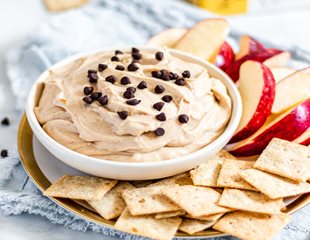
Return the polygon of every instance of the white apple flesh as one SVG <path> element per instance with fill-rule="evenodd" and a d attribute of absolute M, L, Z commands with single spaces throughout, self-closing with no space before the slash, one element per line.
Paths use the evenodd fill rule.
<path fill-rule="evenodd" d="M 181 28 L 170 28 L 158 33 L 150 38 L 145 44 L 147 46 L 167 47 L 172 48 L 176 43 L 187 31 L 187 29 Z"/>
<path fill-rule="evenodd" d="M 274 67 L 269 69 L 271 70 L 271 71 L 275 79 L 276 83 L 280 82 L 283 79 L 294 73 L 296 70 L 290 67 Z"/>
<path fill-rule="evenodd" d="M 278 52 L 277 54 L 278 49 L 267 49 L 266 51 L 270 52 L 271 54 L 276 53 L 271 57 L 267 59 L 263 62 L 266 66 L 270 68 L 275 67 L 277 67 L 286 66 L 291 58 L 291 56 L 289 52 L 284 51 L 278 54 Z"/>
<path fill-rule="evenodd" d="M 308 146 L 309 144 L 310 146 L 310 127 L 306 130 L 308 131 L 306 131 L 296 139 L 295 138 L 294 142 L 304 145 Z"/>
<path fill-rule="evenodd" d="M 235 58 L 237 60 L 247 55 L 257 52 L 265 51 L 265 50 L 264 46 L 253 38 L 247 35 L 243 35 L 240 39 L 239 44 L 239 51 Z"/>

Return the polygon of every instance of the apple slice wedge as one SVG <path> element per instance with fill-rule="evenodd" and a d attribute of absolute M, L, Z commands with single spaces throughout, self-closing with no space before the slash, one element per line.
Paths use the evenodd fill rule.
<path fill-rule="evenodd" d="M 239 86 L 238 88 L 242 99 L 243 109 L 243 114 L 238 128 L 235 134 L 229 142 L 232 143 L 240 141 L 252 135 L 263 125 L 270 114 L 275 95 L 275 81 L 273 75 L 269 69 L 264 64 L 254 61 L 245 61 L 241 66 L 240 71 Z"/>
<path fill-rule="evenodd" d="M 281 81 L 276 85 L 276 94 L 274 104 L 272 108 L 272 114 L 278 114 L 284 111 L 297 103 L 309 98 L 310 98 L 310 67 L 297 71 L 287 77 Z"/>
<path fill-rule="evenodd" d="M 235 56 L 234 52 L 231 46 L 225 41 L 221 46 L 215 60 L 215 65 L 222 69 L 222 70 L 226 72 L 226 71 L 232 64 L 234 62 Z"/>
<path fill-rule="evenodd" d="M 252 54 L 256 52 L 266 51 L 263 45 L 253 38 L 247 35 L 243 35 L 240 39 L 239 44 L 239 51 L 235 58 L 237 60 L 245 56 L 246 55 Z"/>
<path fill-rule="evenodd" d="M 289 52 L 285 51 L 278 53 L 279 50 L 277 49 L 267 49 L 266 51 L 270 53 L 273 56 L 267 59 L 263 62 L 266 66 L 270 68 L 275 67 L 277 67 L 286 66 L 291 58 L 291 54 Z"/>
<path fill-rule="evenodd" d="M 244 140 L 240 142 L 228 145 L 226 148 L 229 152 L 236 156 L 251 156 L 259 154 L 264 150 L 270 141 L 274 138 L 278 138 L 290 141 L 293 141 L 300 136 L 309 129 L 310 125 L 310 99 L 308 99 L 303 102 L 294 106 L 290 109 L 280 115 L 276 117 L 271 117 L 255 134 Z"/>
<path fill-rule="evenodd" d="M 296 70 L 290 67 L 274 67 L 269 69 L 271 70 L 271 71 L 275 79 L 276 83 L 280 82 L 283 79 L 294 73 Z"/>
<path fill-rule="evenodd" d="M 150 38 L 145 44 L 147 46 L 155 46 L 162 47 L 166 46 L 167 47 L 172 48 L 176 43 L 187 31 L 187 29 L 183 28 L 170 28 L 168 29 L 167 29 L 158 33 Z"/>
<path fill-rule="evenodd" d="M 194 25 L 175 45 L 174 48 L 178 50 L 184 51 L 195 55 L 203 59 L 210 60 L 212 56 L 216 56 L 219 49 L 225 40 L 225 39 L 228 34 L 229 30 L 229 26 L 226 20 L 220 18 L 216 19 L 209 19 L 203 20 Z"/>
<path fill-rule="evenodd" d="M 310 146 L 310 127 L 306 130 L 308 131 L 306 131 L 296 139 L 295 138 L 294 142 L 304 145 L 308 146 L 309 144 Z"/>

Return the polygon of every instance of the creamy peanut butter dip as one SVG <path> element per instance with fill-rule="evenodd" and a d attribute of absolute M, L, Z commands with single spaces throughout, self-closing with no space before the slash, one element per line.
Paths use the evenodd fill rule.
<path fill-rule="evenodd" d="M 52 69 L 44 81 L 44 88 L 37 107 L 35 109 L 36 116 L 45 131 L 54 139 L 61 144 L 73 150 L 86 155 L 98 158 L 116 161 L 139 162 L 161 161 L 188 154 L 200 149 L 207 145 L 218 137 L 224 130 L 230 118 L 231 112 L 231 100 L 224 85 L 218 80 L 209 76 L 208 72 L 203 66 L 172 56 L 166 49 L 159 52 L 142 51 L 133 48 L 133 50 L 112 52 L 105 52 L 78 59 L 71 63 L 57 69 Z"/>

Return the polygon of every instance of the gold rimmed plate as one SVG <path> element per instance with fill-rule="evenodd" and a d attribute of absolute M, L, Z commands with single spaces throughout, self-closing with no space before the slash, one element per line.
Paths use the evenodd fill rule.
<path fill-rule="evenodd" d="M 41 191 L 45 191 L 51 184 L 53 182 L 64 174 L 79 175 L 84 173 L 72 168 L 60 161 L 47 151 L 33 135 L 32 131 L 28 123 L 26 115 L 24 115 L 19 126 L 18 137 L 18 149 L 22 164 L 23 164 L 24 168 L 32 180 Z M 114 221 L 109 221 L 104 219 L 98 214 L 84 201 L 75 201 L 68 199 L 56 198 L 50 197 L 50 199 L 60 206 L 84 219 L 102 226 L 116 230 L 117 230 L 114 226 Z M 310 203 L 310 193 L 301 195 L 297 198 L 290 199 L 287 204 L 285 212 L 290 214 L 295 212 L 309 203 Z M 195 235 L 189 235 L 181 233 L 176 234 L 178 238 L 207 238 L 223 236 L 225 235 L 221 233 L 211 229 Z"/>

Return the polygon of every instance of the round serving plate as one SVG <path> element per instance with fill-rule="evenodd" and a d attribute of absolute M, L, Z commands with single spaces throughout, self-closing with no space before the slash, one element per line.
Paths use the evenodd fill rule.
<path fill-rule="evenodd" d="M 28 122 L 26 115 L 24 115 L 19 126 L 18 137 L 18 149 L 21 160 L 25 170 L 34 183 L 41 191 L 45 191 L 52 183 L 65 174 L 76 175 L 85 175 L 85 174 L 65 164 L 52 155 L 34 136 Z M 116 230 L 117 230 L 114 226 L 115 222 L 106 220 L 98 214 L 84 201 L 59 198 L 49 197 L 52 201 L 74 214 L 84 219 L 102 226 Z M 291 214 L 310 203 L 310 193 L 286 201 L 287 204 L 285 212 Z M 178 231 L 177 238 L 207 238 L 223 236 L 226 235 L 212 229 L 204 231 L 194 235 L 189 235 L 179 232 Z"/>

